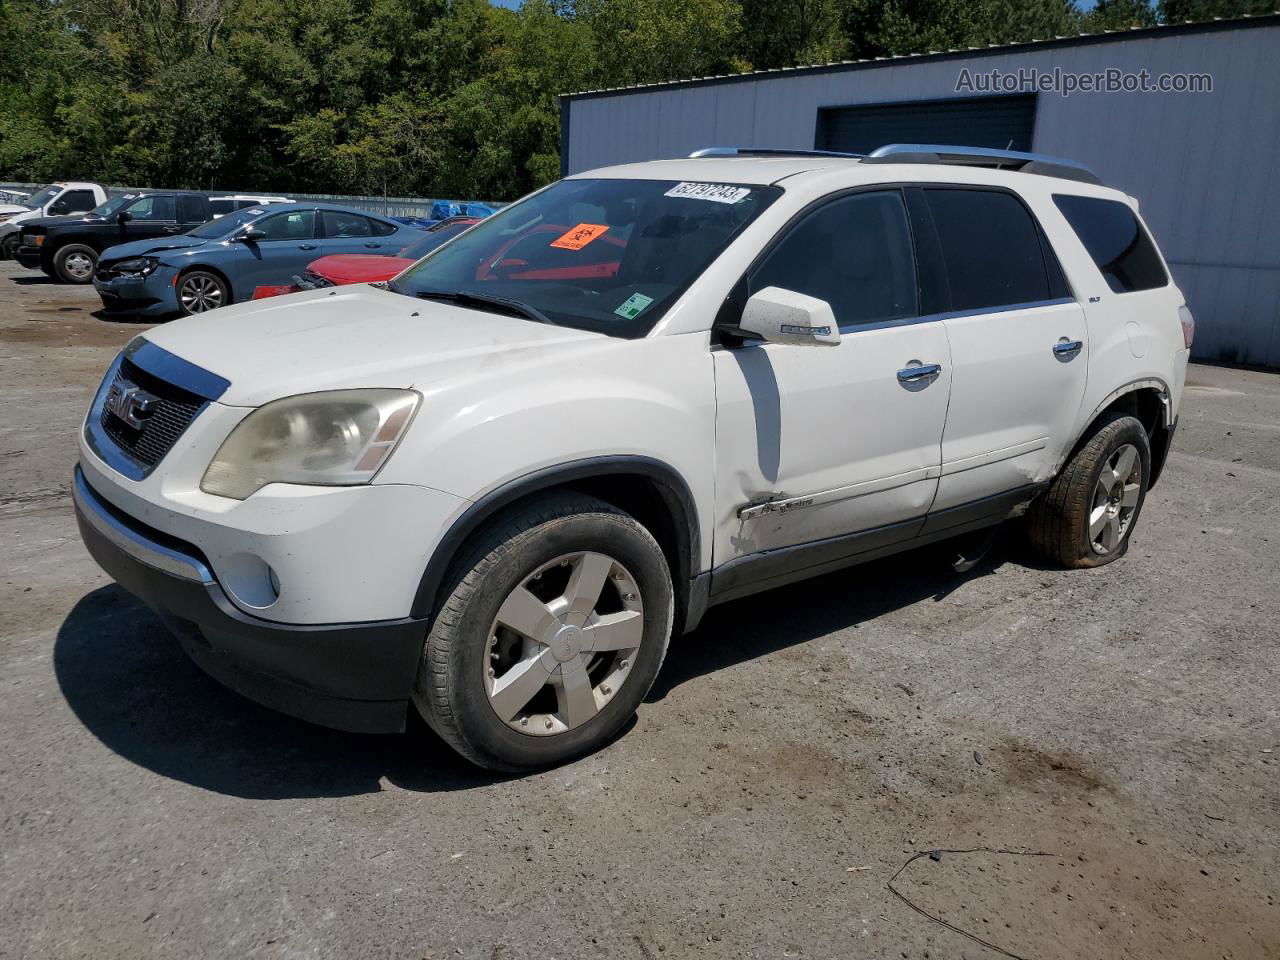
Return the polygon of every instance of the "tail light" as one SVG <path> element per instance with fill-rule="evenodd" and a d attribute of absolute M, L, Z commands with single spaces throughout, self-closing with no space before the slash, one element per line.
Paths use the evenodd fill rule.
<path fill-rule="evenodd" d="M 1194 338 L 1196 325 L 1194 317 L 1190 310 L 1184 305 L 1179 308 L 1179 316 L 1182 328 L 1184 341 L 1184 345 L 1187 349 L 1191 348 Z"/>

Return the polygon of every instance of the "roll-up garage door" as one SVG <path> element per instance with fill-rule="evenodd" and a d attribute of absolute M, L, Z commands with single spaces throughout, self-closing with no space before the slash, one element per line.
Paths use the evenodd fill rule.
<path fill-rule="evenodd" d="M 1032 148 L 1036 102 L 1036 94 L 901 102 L 897 103 L 819 108 L 815 148 L 843 152 L 866 153 L 882 145 L 894 143 L 917 143 L 946 144 L 1028 151 Z"/>

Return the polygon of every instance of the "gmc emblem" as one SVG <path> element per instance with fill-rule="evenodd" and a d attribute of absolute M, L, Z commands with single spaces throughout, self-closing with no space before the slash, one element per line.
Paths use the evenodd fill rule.
<path fill-rule="evenodd" d="M 110 387 L 105 400 L 105 406 L 107 410 L 134 429 L 141 429 L 154 411 L 158 398 L 129 381 L 120 378 Z"/>

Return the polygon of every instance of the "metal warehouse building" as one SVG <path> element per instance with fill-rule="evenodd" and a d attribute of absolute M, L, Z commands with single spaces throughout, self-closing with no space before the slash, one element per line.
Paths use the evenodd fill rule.
<path fill-rule="evenodd" d="M 865 152 L 886 143 L 945 143 L 1038 151 L 1077 159 L 1091 166 L 1105 182 L 1135 196 L 1197 318 L 1196 358 L 1280 367 L 1280 33 L 1279 13 L 1250 19 L 1179 25 L 996 47 L 697 79 L 567 95 L 561 99 L 562 168 L 566 174 L 636 160 L 677 157 L 711 145 Z M 1147 75 L 1209 74 L 1211 92 L 1022 92 L 981 86 L 993 70 L 1026 78 L 1029 70 L 1051 75 L 1055 69 L 1078 76 L 1114 70 Z"/>

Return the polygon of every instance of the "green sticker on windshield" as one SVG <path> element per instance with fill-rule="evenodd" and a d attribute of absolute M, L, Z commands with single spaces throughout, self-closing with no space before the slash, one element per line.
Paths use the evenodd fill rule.
<path fill-rule="evenodd" d="M 647 306 L 653 302 L 653 298 L 637 292 L 633 294 L 618 307 L 614 310 L 615 314 L 627 319 L 633 319 L 641 313 Z"/>

